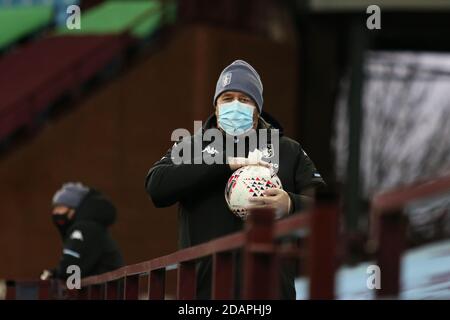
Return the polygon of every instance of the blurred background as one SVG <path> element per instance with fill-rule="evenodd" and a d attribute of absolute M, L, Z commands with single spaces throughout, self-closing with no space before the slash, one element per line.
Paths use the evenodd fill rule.
<path fill-rule="evenodd" d="M 51 222 L 51 197 L 65 181 L 80 181 L 105 193 L 118 208 L 118 220 L 112 230 L 128 265 L 177 251 L 177 207 L 155 209 L 144 189 L 144 180 L 148 170 L 171 146 L 170 135 L 175 128 L 186 128 L 193 132 L 193 120 L 204 120 L 213 112 L 212 99 L 217 79 L 223 68 L 236 59 L 245 59 L 260 73 L 264 86 L 265 110 L 280 122 L 286 135 L 300 142 L 323 176 L 330 189 L 342 197 L 343 268 L 338 275 L 339 296 L 345 298 L 371 298 L 361 277 L 366 277 L 364 266 L 372 257 L 368 246 L 370 200 L 378 193 L 450 174 L 450 5 L 444 0 L 419 1 L 293 0 L 278 1 L 272 0 L 104 0 L 0 0 L 0 278 L 29 279 L 38 277 L 41 271 L 57 264 L 61 250 L 59 235 Z M 428 251 L 411 251 L 411 266 L 422 266 L 418 281 L 415 267 L 408 274 L 405 297 L 450 297 L 450 196 L 444 195 L 408 206 L 408 246 Z M 375 3 L 381 10 L 381 29 L 369 30 L 365 24 L 370 15 L 365 9 Z M 71 4 L 81 7 L 81 29 L 68 30 L 66 23 L 72 14 L 66 11 Z M 298 297 L 302 298 L 306 279 L 298 279 Z M 441 260 L 432 260 L 430 255 L 438 255 Z M 417 294 L 417 282 L 422 290 Z"/>

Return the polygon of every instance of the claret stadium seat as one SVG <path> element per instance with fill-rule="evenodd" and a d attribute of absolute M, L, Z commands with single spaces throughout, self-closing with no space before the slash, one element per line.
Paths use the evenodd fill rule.
<path fill-rule="evenodd" d="M 52 6 L 44 5 L 35 5 L 31 6 L 22 6 L 0 7 L 0 52 L 4 50 L 18 41 L 46 27 L 50 26 L 52 22 L 53 12 Z"/>
<path fill-rule="evenodd" d="M 52 104 L 65 94 L 75 90 L 88 80 L 103 70 L 118 57 L 122 55 L 132 43 L 146 42 L 163 24 L 173 22 L 175 5 L 162 6 L 159 1 L 107 1 L 82 12 L 82 24 L 80 30 L 69 30 L 64 23 L 46 36 L 20 46 L 0 57 L 0 87 L 2 91 L 2 98 L 0 102 L 0 142 L 12 135 L 16 130 L 33 122 L 36 116 L 48 109 Z M 33 5 L 16 7 L 11 6 L 0 9 L 0 20 L 2 24 L 0 31 L 0 48 L 7 46 L 34 28 L 52 22 L 52 6 L 42 6 Z M 23 19 L 27 23 L 17 23 Z M 3 29 L 4 21 L 8 27 Z"/>

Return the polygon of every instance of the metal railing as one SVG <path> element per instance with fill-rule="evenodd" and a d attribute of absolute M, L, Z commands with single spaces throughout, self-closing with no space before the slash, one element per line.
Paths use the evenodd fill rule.
<path fill-rule="evenodd" d="M 377 296 L 381 298 L 397 298 L 401 289 L 401 257 L 405 248 L 406 236 L 406 226 L 404 212 L 405 207 L 412 202 L 436 196 L 450 192 L 450 176 L 446 176 L 438 179 L 425 182 L 379 194 L 373 198 L 371 205 L 371 242 L 372 248 L 376 253 L 376 260 L 382 274 L 381 281 L 381 289 L 377 291 Z"/>
<path fill-rule="evenodd" d="M 278 299 L 279 269 L 284 262 L 297 263 L 302 267 L 297 268 L 299 274 L 305 270 L 310 279 L 309 298 L 314 299 L 333 299 L 335 271 L 337 266 L 336 251 L 338 224 L 338 206 L 331 202 L 318 203 L 311 211 L 298 213 L 275 222 L 273 210 L 263 209 L 255 209 L 247 220 L 243 231 L 232 234 L 164 256 L 140 263 L 126 266 L 111 272 L 82 279 L 80 290 L 68 290 L 62 295 L 60 291 L 53 289 L 54 283 L 47 281 L 35 282 L 37 299 L 96 299 L 119 300 L 152 299 L 161 300 L 166 298 L 166 273 L 170 270 L 177 270 L 177 284 L 176 299 L 196 299 L 196 264 L 199 259 L 212 256 L 212 299 L 234 299 L 235 271 L 239 267 L 242 272 L 241 299 Z M 10 282 L 7 298 L 11 299 L 18 298 L 15 294 L 22 282 Z M 232 253 L 241 249 L 243 263 L 238 267 Z M 306 244 L 299 245 L 291 239 L 306 238 Z M 279 241 L 287 236 L 291 237 L 290 241 Z"/>
<path fill-rule="evenodd" d="M 213 299 L 234 299 L 234 274 L 236 266 L 233 251 L 241 250 L 243 258 L 241 269 L 243 277 L 241 295 L 243 299 L 277 299 L 278 271 L 283 260 L 299 263 L 297 274 L 305 273 L 309 278 L 309 299 L 335 299 L 335 273 L 338 266 L 338 205 L 334 202 L 319 202 L 311 211 L 299 213 L 275 222 L 273 211 L 265 209 L 257 209 L 249 216 L 243 231 L 232 234 L 161 257 L 137 264 L 127 266 L 111 272 L 82 279 L 80 290 L 68 290 L 61 292 L 63 285 L 55 280 L 47 281 L 8 281 L 6 299 L 16 299 L 20 290 L 34 288 L 34 299 L 102 299 L 115 300 L 152 299 L 161 300 L 166 298 L 166 273 L 170 270 L 177 270 L 177 299 L 196 299 L 196 262 L 201 258 L 211 256 L 213 264 L 211 289 Z M 403 213 L 406 206 L 413 202 L 450 192 L 450 175 L 436 180 L 421 183 L 380 194 L 374 197 L 371 203 L 371 224 L 370 237 L 372 248 L 376 253 L 376 262 L 382 272 L 381 289 L 377 290 L 377 298 L 397 298 L 400 292 L 401 260 L 406 240 L 406 221 Z M 297 245 L 292 242 L 284 243 L 277 240 L 287 236 L 292 236 L 306 240 Z"/>

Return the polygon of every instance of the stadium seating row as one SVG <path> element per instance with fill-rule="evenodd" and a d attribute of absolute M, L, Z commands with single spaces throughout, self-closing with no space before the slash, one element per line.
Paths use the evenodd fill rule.
<path fill-rule="evenodd" d="M 3 95 L 0 101 L 0 142 L 21 127 L 31 123 L 35 117 L 47 109 L 52 103 L 65 94 L 71 92 L 103 69 L 135 41 L 146 39 L 155 33 L 166 20 L 161 19 L 170 15 L 173 20 L 174 7 L 163 8 L 159 1 L 106 1 L 82 14 L 82 30 L 70 30 L 62 26 L 55 29 L 53 33 L 12 50 L 0 58 L 0 87 Z M 0 50 L 29 33 L 49 23 L 52 17 L 52 6 L 34 6 L 3 8 L 0 12 L 0 21 L 8 27 L 0 29 Z M 27 23 L 22 23 L 23 18 Z"/>

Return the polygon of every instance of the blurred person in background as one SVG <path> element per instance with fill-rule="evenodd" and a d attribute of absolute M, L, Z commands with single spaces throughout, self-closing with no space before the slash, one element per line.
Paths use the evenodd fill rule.
<path fill-rule="evenodd" d="M 262 197 L 255 197 L 248 199 L 256 205 L 274 208 L 279 218 L 301 210 L 312 204 L 315 188 L 325 184 L 321 176 L 317 171 L 313 163 L 297 142 L 283 135 L 278 123 L 266 113 L 262 114 L 263 104 L 263 85 L 257 72 L 251 65 L 242 60 L 236 60 L 222 71 L 217 83 L 213 103 L 215 111 L 204 124 L 202 132 L 212 128 L 218 128 L 224 138 L 231 137 L 236 144 L 243 131 L 266 129 L 279 129 L 279 150 L 270 150 L 274 153 L 278 152 L 279 164 L 278 174 L 284 189 L 267 189 Z M 261 161 L 251 163 L 249 158 L 240 157 L 230 157 L 225 164 L 197 164 L 193 158 L 188 163 L 174 164 L 170 148 L 166 155 L 150 169 L 145 182 L 146 189 L 156 207 L 164 207 L 179 203 L 179 241 L 182 248 L 193 246 L 233 232 L 241 231 L 244 225 L 244 221 L 229 211 L 224 195 L 224 190 L 228 179 L 234 171 L 245 165 L 266 165 Z M 211 299 L 212 258 L 206 258 L 201 261 L 197 270 L 197 299 Z M 281 286 L 280 291 L 282 299 L 295 299 L 294 272 L 291 268 L 284 268 L 281 274 Z M 218 157 L 224 156 L 225 150 L 215 150 L 210 141 L 201 141 L 203 152 L 216 153 Z M 177 143 L 189 143 L 196 144 L 195 139 L 202 136 L 196 133 L 192 137 Z M 235 286 L 235 296 L 240 296 L 239 279 Z M 248 156 L 251 147 L 246 144 L 246 157 Z M 257 146 L 264 151 L 264 146 Z M 236 275 L 236 280 L 241 276 Z"/>
<path fill-rule="evenodd" d="M 53 278 L 65 279 L 71 275 L 67 273 L 67 268 L 73 264 L 80 268 L 82 278 L 114 270 L 123 266 L 123 260 L 119 248 L 109 233 L 108 229 L 116 220 L 116 210 L 113 204 L 98 191 L 79 183 L 66 183 L 54 194 L 52 202 L 53 207 L 52 214 L 52 219 L 62 238 L 63 248 L 59 264 L 56 268 L 49 270 L 44 270 L 41 276 L 42 280 Z"/>

